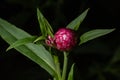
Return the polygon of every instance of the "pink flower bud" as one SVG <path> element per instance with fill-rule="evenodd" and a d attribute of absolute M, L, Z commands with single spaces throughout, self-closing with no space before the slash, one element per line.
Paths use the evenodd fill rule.
<path fill-rule="evenodd" d="M 55 33 L 54 38 L 54 43 L 56 48 L 61 51 L 69 51 L 70 50 L 76 45 L 77 41 L 75 33 L 73 30 L 66 28 L 62 28 L 60 29 Z"/>
<path fill-rule="evenodd" d="M 45 41 L 46 44 L 51 47 L 53 46 L 54 42 L 53 38 L 49 35 Z"/>

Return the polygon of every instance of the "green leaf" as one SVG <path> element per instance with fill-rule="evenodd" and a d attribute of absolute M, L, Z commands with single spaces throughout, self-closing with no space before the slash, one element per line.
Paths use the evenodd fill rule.
<path fill-rule="evenodd" d="M 16 41 L 8 47 L 6 51 L 10 50 L 11 49 L 25 44 L 29 43 L 33 43 L 36 38 L 36 36 L 31 36 L 33 37 L 28 37 L 21 39 L 20 39 Z"/>
<path fill-rule="evenodd" d="M 68 80 L 74 80 L 73 78 L 74 74 L 73 76 L 74 72 L 74 63 L 71 68 L 68 76 Z"/>
<path fill-rule="evenodd" d="M 34 40 L 34 43 L 40 40 L 42 40 L 46 39 L 42 36 L 38 37 L 38 38 Z"/>
<path fill-rule="evenodd" d="M 82 35 L 81 34 L 80 41 L 79 45 L 80 45 L 88 41 L 99 37 L 107 34 L 110 33 L 116 29 L 94 29 L 96 30 L 92 30 L 87 32 Z"/>
<path fill-rule="evenodd" d="M 43 45 L 38 45 L 31 43 L 25 45 L 34 53 L 40 58 L 38 59 L 41 59 L 43 63 L 43 66 L 45 64 L 51 68 L 51 69 L 55 71 L 55 66 L 53 58 L 51 54 L 45 49 Z"/>
<path fill-rule="evenodd" d="M 47 20 L 40 11 L 41 10 L 37 9 L 37 13 L 38 19 L 39 22 L 42 35 L 45 37 L 48 35 L 53 36 L 53 31 L 51 26 Z"/>
<path fill-rule="evenodd" d="M 56 71 L 55 68 L 56 70 L 52 56 L 42 45 L 37 45 L 32 43 L 28 43 L 30 44 L 23 45 L 15 48 L 16 50 L 20 52 L 20 53 L 24 55 L 39 65 L 44 69 L 50 74 L 51 74 L 51 75 L 56 77 L 57 73 L 56 75 Z M 32 37 L 31 35 L 24 31 L 18 28 L 13 25 L 2 19 L 0 19 L 0 35 L 5 41 L 11 45 L 12 44 L 16 41 L 20 39 L 23 39 L 27 37 Z"/>
<path fill-rule="evenodd" d="M 80 25 L 83 21 L 85 18 L 88 12 L 89 8 L 86 10 L 80 15 L 68 24 L 67 27 L 68 28 L 75 30 L 79 30 L 78 29 Z"/>
<path fill-rule="evenodd" d="M 47 19 L 44 18 L 44 20 L 46 24 L 47 34 L 51 36 L 52 38 L 53 36 L 53 32 L 54 32 L 51 26 L 48 22 Z"/>

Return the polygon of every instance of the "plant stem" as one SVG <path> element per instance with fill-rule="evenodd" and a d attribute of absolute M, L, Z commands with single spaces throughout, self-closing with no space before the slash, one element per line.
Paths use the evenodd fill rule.
<path fill-rule="evenodd" d="M 66 78 L 67 65 L 68 60 L 67 59 L 67 54 L 68 53 L 64 52 L 64 60 L 63 69 L 62 76 L 62 80 L 65 80 Z"/>
<path fill-rule="evenodd" d="M 61 76 L 60 65 L 59 61 L 58 56 L 56 56 L 54 55 L 55 64 L 56 66 L 56 70 L 58 78 L 58 80 L 61 80 Z"/>

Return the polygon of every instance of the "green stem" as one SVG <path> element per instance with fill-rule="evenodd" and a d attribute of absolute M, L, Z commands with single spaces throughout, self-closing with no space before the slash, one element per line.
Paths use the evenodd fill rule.
<path fill-rule="evenodd" d="M 68 53 L 64 52 L 64 60 L 63 69 L 62 76 L 62 80 L 65 80 L 66 78 L 67 65 L 68 60 L 67 59 L 67 54 Z"/>
<path fill-rule="evenodd" d="M 58 75 L 58 80 L 61 80 L 61 76 L 60 65 L 59 61 L 58 56 L 54 56 L 55 63 L 56 67 L 57 77 Z"/>

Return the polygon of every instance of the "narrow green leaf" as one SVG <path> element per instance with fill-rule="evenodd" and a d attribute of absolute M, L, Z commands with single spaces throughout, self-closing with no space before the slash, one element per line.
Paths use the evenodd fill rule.
<path fill-rule="evenodd" d="M 42 35 L 45 37 L 48 35 L 54 36 L 53 35 L 53 31 L 51 26 L 47 20 L 40 11 L 41 10 L 37 9 L 37 13 L 38 19 L 39 22 Z"/>
<path fill-rule="evenodd" d="M 30 59 L 39 65 L 44 69 L 52 76 L 57 76 L 57 72 L 56 74 L 54 63 L 52 59 L 51 61 L 51 57 L 52 57 L 50 53 L 48 55 L 48 51 L 47 53 L 43 51 L 45 50 L 43 46 L 41 44 L 40 46 L 32 43 L 28 43 L 28 44 L 20 46 L 20 47 L 15 48 L 15 49 Z M 49 55 L 51 56 L 48 56 Z"/>
<path fill-rule="evenodd" d="M 25 44 L 29 43 L 33 43 L 33 42 L 36 38 L 36 36 L 31 36 L 33 37 L 28 37 L 21 39 L 20 39 L 16 41 L 11 45 L 8 47 L 6 51 L 10 50 L 11 49 Z"/>
<path fill-rule="evenodd" d="M 54 62 L 50 53 L 46 50 L 45 49 L 42 45 L 38 45 L 31 43 L 27 43 L 29 44 L 19 46 L 15 48 L 16 50 L 20 52 L 20 53 L 24 55 L 39 65 L 44 69 L 47 71 L 48 71 L 49 75 L 50 73 L 51 75 L 56 77 L 57 74 L 55 68 L 56 70 L 54 63 Z M 32 37 L 31 35 L 21 29 L 18 28 L 6 21 L 2 19 L 0 19 L 0 35 L 5 41 L 11 45 L 12 44 L 16 41 L 20 39 L 23 39 L 27 37 Z"/>
<path fill-rule="evenodd" d="M 79 45 L 80 45 L 88 41 L 99 37 L 107 34 L 110 33 L 116 29 L 94 29 L 96 30 L 92 30 L 87 32 L 82 35 L 81 34 L 80 41 Z"/>
<path fill-rule="evenodd" d="M 27 37 L 33 37 L 29 34 L 23 30 L 19 28 L 18 28 L 8 22 L 0 18 L 0 33 L 1 35 L 0 35 L 1 37 L 5 37 L 7 39 L 7 41 L 9 41 L 9 44 L 13 44 L 16 40 L 22 39 Z M 2 35 L 5 35 L 5 36 L 2 36 Z M 9 34 L 10 36 L 8 36 Z M 7 37 L 5 37 L 6 35 Z M 4 32 L 7 32 L 7 33 Z M 8 34 L 7 34 L 8 33 Z M 12 35 L 12 36 L 11 35 Z M 13 38 L 14 37 L 14 38 Z"/>
<path fill-rule="evenodd" d="M 44 40 L 45 38 L 42 36 L 39 37 L 34 40 L 34 43 L 40 40 Z"/>
<path fill-rule="evenodd" d="M 78 30 L 79 27 L 81 23 L 82 23 L 86 16 L 88 12 L 89 8 L 86 10 L 76 18 L 67 25 L 67 29 L 68 28 L 75 30 Z"/>
<path fill-rule="evenodd" d="M 46 64 L 45 63 L 49 66 L 50 66 L 51 69 L 55 71 L 55 66 L 54 61 L 51 54 L 45 49 L 43 45 L 38 45 L 31 43 L 27 44 L 26 44 L 29 49 L 36 54 L 39 58 L 43 60 L 45 62 L 42 64 Z"/>
<path fill-rule="evenodd" d="M 40 9 L 37 9 L 37 13 L 38 21 L 39 22 L 42 35 L 45 36 L 47 35 L 46 30 L 45 24 L 43 20 L 43 16 L 44 17 L 40 11 L 38 10 Z"/>
<path fill-rule="evenodd" d="M 50 24 L 49 23 L 45 17 L 44 20 L 46 24 L 45 23 L 46 27 L 48 36 L 49 35 L 53 37 L 53 32 L 54 32 Z"/>
<path fill-rule="evenodd" d="M 68 76 L 68 80 L 74 80 L 73 78 L 74 74 L 73 76 L 74 72 L 74 63 L 71 68 Z"/>

